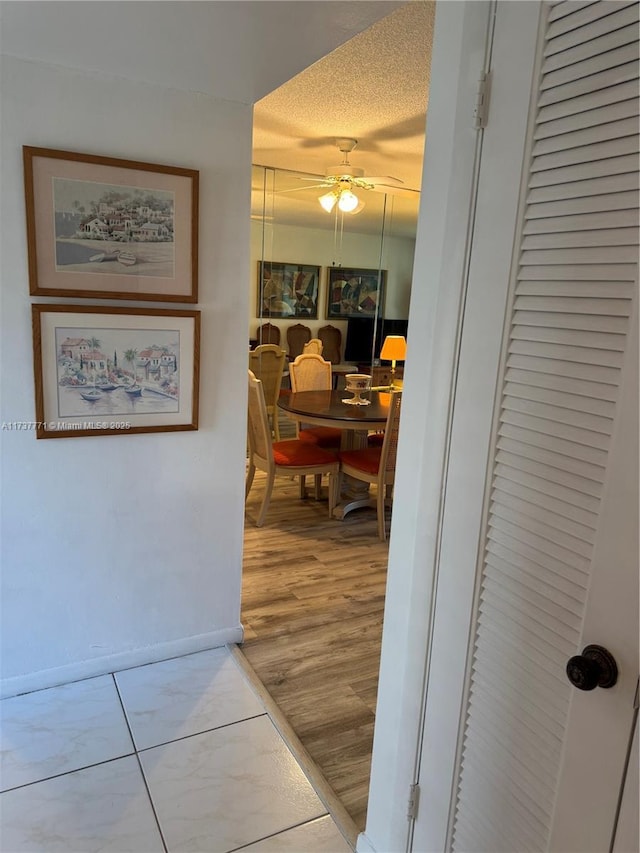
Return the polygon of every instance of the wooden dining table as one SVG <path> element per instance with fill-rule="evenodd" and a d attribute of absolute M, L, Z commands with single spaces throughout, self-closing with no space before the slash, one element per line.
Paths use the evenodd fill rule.
<path fill-rule="evenodd" d="M 359 449 L 367 446 L 368 432 L 384 430 L 387 421 L 391 393 L 381 391 L 373 391 L 367 392 L 368 405 L 354 405 L 344 402 L 352 397 L 350 393 L 344 390 L 303 391 L 280 396 L 278 406 L 293 420 L 305 425 L 333 427 L 342 430 L 341 449 Z M 350 511 L 365 506 L 375 506 L 375 502 L 369 496 L 369 484 L 344 476 L 341 499 L 334 512 L 335 517 L 342 518 Z"/>

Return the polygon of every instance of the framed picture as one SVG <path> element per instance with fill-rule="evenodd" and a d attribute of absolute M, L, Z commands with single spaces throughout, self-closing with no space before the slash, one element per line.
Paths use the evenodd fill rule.
<path fill-rule="evenodd" d="M 71 152 L 24 146 L 23 150 L 30 291 L 31 295 L 165 301 L 189 303 L 197 301 L 198 233 L 198 172 L 193 170 Z"/>
<path fill-rule="evenodd" d="M 258 261 L 258 294 L 257 317 L 299 318 L 316 319 L 318 315 L 318 306 L 317 308 L 320 267 L 312 265 Z"/>
<path fill-rule="evenodd" d="M 327 279 L 327 318 L 342 319 L 361 317 L 383 316 L 386 277 L 386 270 L 333 267 L 329 267 Z"/>
<path fill-rule="evenodd" d="M 198 429 L 199 344 L 200 312 L 193 310 L 155 309 L 54 304 L 34 304 L 32 308 L 35 382 L 36 435 L 40 438 L 173 431 Z"/>

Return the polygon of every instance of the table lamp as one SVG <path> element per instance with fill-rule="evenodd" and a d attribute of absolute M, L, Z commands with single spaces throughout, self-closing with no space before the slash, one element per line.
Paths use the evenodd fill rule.
<path fill-rule="evenodd" d="M 391 373 L 391 380 L 390 385 L 393 389 L 395 379 L 396 363 L 397 359 L 403 361 L 406 357 L 406 350 L 407 344 L 404 336 L 388 335 L 385 339 L 379 356 L 383 360 L 389 360 L 392 362 Z"/>

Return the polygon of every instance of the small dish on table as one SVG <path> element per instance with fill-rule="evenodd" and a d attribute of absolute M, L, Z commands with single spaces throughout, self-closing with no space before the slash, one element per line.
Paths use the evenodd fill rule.
<path fill-rule="evenodd" d="M 365 374 L 353 373 L 345 375 L 345 390 L 352 393 L 354 396 L 350 398 L 343 398 L 342 402 L 346 404 L 362 406 L 370 405 L 370 400 L 361 398 L 362 393 L 369 392 L 371 388 L 371 383 L 372 379 L 371 375 Z"/>

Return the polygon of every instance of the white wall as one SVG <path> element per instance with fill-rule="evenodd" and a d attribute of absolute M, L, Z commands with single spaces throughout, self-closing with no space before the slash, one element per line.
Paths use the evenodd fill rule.
<path fill-rule="evenodd" d="M 201 92 L 250 105 L 355 35 L 403 4 L 404 0 L 333 0 L 329 8 L 324 0 L 293 2 L 286 0 L 243 0 L 237 3 L 224 0 L 165 0 L 150 5 L 146 0 L 129 0 L 114 5 L 113 0 L 96 0 L 80 3 L 75 0 L 2 0 L 1 6 L 3 51 L 12 55 L 76 69 L 102 72 L 165 87 Z"/>
<path fill-rule="evenodd" d="M 251 107 L 97 74 L 89 74 L 3 57 L 2 66 L 2 421 L 34 420 L 30 303 L 28 290 L 21 154 L 22 144 L 82 151 L 200 169 L 200 300 L 202 316 L 202 381 L 200 391 L 200 430 L 195 432 L 36 440 L 33 432 L 2 431 L 2 675 L 4 680 L 91 661 L 139 650 L 148 657 L 188 645 L 205 646 L 240 637 L 239 618 L 243 509 L 244 437 L 232 414 L 244 406 L 245 364 L 232 356 L 238 340 L 245 337 L 248 296 L 246 288 L 225 288 L 223 282 L 248 280 L 248 207 L 231 201 L 240 188 L 249 197 L 251 149 Z"/>
<path fill-rule="evenodd" d="M 268 318 L 269 322 L 281 328 L 285 342 L 286 327 L 301 321 L 315 333 L 319 327 L 330 323 L 343 331 L 343 348 L 348 322 L 327 318 L 327 270 L 336 258 L 332 217 L 328 217 L 328 229 L 301 227 L 277 223 L 269 224 L 265 229 L 264 256 L 266 260 L 317 265 L 321 267 L 317 320 L 284 320 Z M 407 319 L 409 310 L 415 240 L 405 237 L 386 235 L 382 242 L 380 235 L 362 234 L 350 230 L 343 235 L 341 259 L 344 267 L 352 266 L 376 270 L 380 261 L 381 268 L 387 270 L 386 295 L 383 316 L 394 319 Z M 266 320 L 257 316 L 258 266 L 263 250 L 262 222 L 251 221 L 251 253 L 249 315 L 249 337 L 255 337 L 256 328 Z"/>
<path fill-rule="evenodd" d="M 200 309 L 202 313 L 200 429 L 196 432 L 37 440 L 30 431 L 0 431 L 2 473 L 2 690 L 6 695 L 239 639 L 246 405 L 246 348 L 250 266 L 251 103 L 398 6 L 396 2 L 216 2 L 116 3 L 2 2 L 1 104 L 2 253 L 0 270 L 2 421 L 33 421 L 34 411 L 30 306 L 33 301 L 28 294 L 21 146 L 58 148 L 194 168 L 200 170 Z"/>

